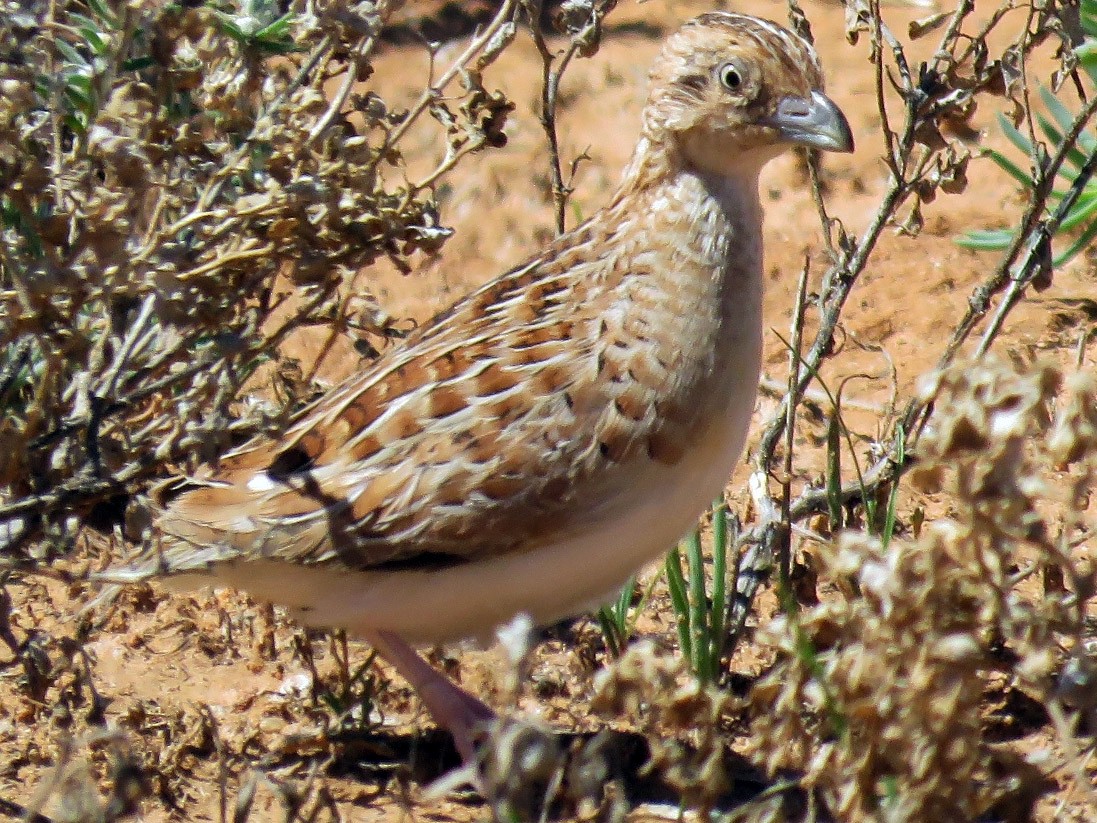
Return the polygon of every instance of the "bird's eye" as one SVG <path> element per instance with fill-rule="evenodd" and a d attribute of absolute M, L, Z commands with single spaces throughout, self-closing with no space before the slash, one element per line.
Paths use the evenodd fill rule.
<path fill-rule="evenodd" d="M 719 72 L 721 82 L 725 88 L 734 91 L 738 91 L 741 87 L 743 83 L 742 73 L 736 65 L 729 63 L 721 67 Z"/>

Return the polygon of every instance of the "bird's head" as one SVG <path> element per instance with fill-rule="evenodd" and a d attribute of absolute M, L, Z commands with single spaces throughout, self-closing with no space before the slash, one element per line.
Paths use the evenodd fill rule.
<path fill-rule="evenodd" d="M 644 114 L 644 129 L 649 142 L 676 146 L 683 160 L 700 171 L 717 174 L 733 174 L 737 171 L 757 172 L 766 161 L 795 145 L 840 152 L 853 151 L 853 140 L 849 125 L 839 108 L 823 92 L 823 74 L 814 48 L 802 38 L 774 22 L 744 15 L 714 11 L 695 18 L 669 37 L 651 72 L 651 92 Z"/>

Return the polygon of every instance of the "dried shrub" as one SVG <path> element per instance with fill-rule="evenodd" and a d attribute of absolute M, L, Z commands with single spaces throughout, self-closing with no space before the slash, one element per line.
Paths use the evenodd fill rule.
<path fill-rule="evenodd" d="M 676 791 L 684 808 L 699 808 L 710 812 L 731 782 L 726 768 L 723 720 L 739 703 L 728 694 L 696 678 L 684 657 L 659 652 L 651 641 L 641 641 L 629 647 L 622 656 L 598 674 L 595 686 L 594 708 L 605 715 L 626 717 L 647 737 L 651 750 L 648 768 L 662 775 L 667 784 Z"/>
<path fill-rule="evenodd" d="M 19 605 L 12 609 L 7 569 L 62 575 L 88 525 L 126 528 L 128 538 L 140 539 L 146 528 L 140 505 L 120 508 L 163 476 L 207 462 L 259 430 L 275 431 L 322 388 L 314 365 L 287 358 L 281 344 L 306 326 L 349 339 L 365 359 L 403 332 L 370 294 L 370 266 L 385 263 L 407 273 L 449 238 L 434 199 L 434 186 L 471 153 L 502 145 L 511 102 L 484 82 L 483 74 L 514 38 L 516 3 L 504 1 L 459 50 L 442 60 L 438 44 L 422 44 L 429 71 L 418 94 L 398 104 L 387 102 L 372 69 L 397 2 L 226 0 L 208 3 L 0 0 L 0 566 L 0 635 L 20 676 L 13 713 L 26 725 L 4 738 L 5 779 L 33 766 L 44 779 L 27 817 L 49 801 L 64 819 L 115 819 L 132 812 L 140 795 L 156 794 L 166 807 L 183 807 L 216 758 L 223 775 L 246 770 L 256 752 L 228 744 L 206 711 L 153 701 L 113 715 L 138 755 L 120 755 L 95 741 L 120 738 L 95 690 L 95 660 L 82 646 L 102 625 L 126 625 L 115 613 L 56 624 L 53 596 L 32 578 L 19 578 Z M 403 153 L 412 136 L 418 146 L 429 131 L 438 156 L 416 159 L 423 176 L 414 176 Z M 117 609 L 133 615 L 146 592 L 123 598 Z M 139 782 L 120 777 L 123 759 L 142 774 Z M 40 770 L 58 763 L 52 779 Z"/>
<path fill-rule="evenodd" d="M 914 481 L 947 492 L 953 516 L 933 523 L 916 539 L 893 539 L 887 546 L 863 533 L 849 532 L 821 551 L 822 564 L 837 590 L 819 605 L 779 617 L 766 627 L 765 639 L 780 653 L 778 663 L 755 687 L 752 697 L 757 714 L 752 723 L 757 755 L 770 770 L 797 769 L 842 820 L 969 820 L 991 812 L 1024 820 L 1041 781 L 1033 767 L 999 748 L 987 736 L 982 709 L 990 680 L 1004 670 L 1013 687 L 1025 689 L 1044 702 L 1055 699 L 1054 674 L 1084 630 L 1084 605 L 1093 595 L 1094 569 L 1072 557 L 1071 542 L 1084 526 L 1096 465 L 1097 382 L 1089 374 L 1064 377 L 1051 365 L 1020 367 L 985 361 L 952 367 L 927 384 L 926 394 L 936 397 L 936 409 L 922 443 L 922 460 Z M 1035 586 L 1035 574 L 1070 585 Z"/>
<path fill-rule="evenodd" d="M 395 331 L 358 273 L 381 258 L 407 270 L 417 254 L 436 252 L 451 231 L 440 223 L 431 185 L 469 153 L 505 142 L 501 130 L 512 104 L 483 85 L 480 75 L 514 35 L 510 3 L 451 65 L 437 67 L 411 108 L 390 107 L 372 87 L 372 61 L 393 2 L 292 2 L 284 15 L 274 0 L 214 4 L 66 2 L 42 4 L 6 0 L 0 12 L 0 349 L 0 537 L 13 558 L 36 536 L 35 555 L 68 548 L 91 505 L 139 489 L 173 465 L 213 459 L 243 436 L 278 425 L 317 389 L 311 373 L 282 358 L 278 346 L 292 330 L 316 324 L 356 338 L 366 354 Z M 402 139 L 425 114 L 433 118 L 445 148 L 433 173 L 413 182 L 403 165 Z M 265 361 L 283 378 L 248 405 L 236 403 L 241 389 Z"/>

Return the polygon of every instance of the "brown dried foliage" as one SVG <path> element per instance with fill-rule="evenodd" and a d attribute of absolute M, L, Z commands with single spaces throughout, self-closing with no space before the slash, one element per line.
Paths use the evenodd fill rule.
<path fill-rule="evenodd" d="M 989 742 L 981 709 L 991 679 L 1004 668 L 1014 686 L 1056 700 L 1054 672 L 1085 630 L 1083 605 L 1093 594 L 1094 570 L 1071 559 L 1070 544 L 1088 527 L 1083 515 L 1097 472 L 1094 430 L 1097 384 L 1089 374 L 1063 378 L 1057 369 L 1046 364 L 1021 368 L 988 361 L 953 367 L 934 379 L 925 390 L 938 401 L 924 440 L 914 482 L 946 491 L 954 514 L 925 528 L 918 539 L 894 539 L 886 546 L 862 533 L 847 532 L 821 552 L 823 567 L 838 589 L 821 604 L 774 620 L 766 629 L 766 638 L 779 652 L 779 662 L 754 689 L 756 748 L 769 769 L 802 769 L 804 785 L 819 790 L 842 819 L 957 820 L 988 814 L 1026 820 L 1041 781 L 1036 769 Z M 1033 576 L 1070 583 L 1033 592 Z"/>
<path fill-rule="evenodd" d="M 316 389 L 308 374 L 282 381 L 267 403 L 238 406 L 239 391 L 261 362 L 279 359 L 278 345 L 293 329 L 318 324 L 360 337 L 364 351 L 394 331 L 388 317 L 370 305 L 368 287 L 354 278 L 363 267 L 383 257 L 406 269 L 417 253 L 434 253 L 450 232 L 440 222 L 430 185 L 468 153 L 500 143 L 509 101 L 481 84 L 480 73 L 506 44 L 509 8 L 451 66 L 439 70 L 412 109 L 392 109 L 370 88 L 371 64 L 391 2 L 294 3 L 285 17 L 273 1 L 223 5 L 73 2 L 38 4 L 10 0 L 0 15 L 0 230 L 3 234 L 0 283 L 0 524 L 11 558 L 32 536 L 51 535 L 60 546 L 70 545 L 80 521 L 65 516 L 115 495 L 140 489 L 174 463 L 213 459 L 244 435 L 277 424 Z M 435 174 L 413 183 L 403 171 L 400 140 L 425 112 L 438 122 L 446 149 Z M 274 371 L 293 375 L 293 362 Z"/>

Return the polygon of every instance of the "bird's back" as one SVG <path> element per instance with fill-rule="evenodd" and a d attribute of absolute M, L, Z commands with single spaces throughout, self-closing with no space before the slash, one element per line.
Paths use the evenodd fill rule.
<path fill-rule="evenodd" d="M 155 561 L 166 572 L 196 571 L 225 559 L 274 558 L 294 563 L 334 563 L 353 568 L 434 565 L 531 550 L 564 531 L 587 528 L 593 520 L 611 516 L 649 465 L 674 466 L 691 446 L 706 399 L 719 403 L 717 339 L 728 327 L 712 292 L 718 285 L 716 262 L 688 252 L 688 244 L 666 243 L 666 214 L 654 216 L 647 204 L 620 202 L 553 244 L 544 254 L 484 286 L 417 330 L 410 338 L 306 409 L 281 439 L 258 439 L 226 457 L 209 476 L 177 488 L 157 517 L 164 538 Z"/>

